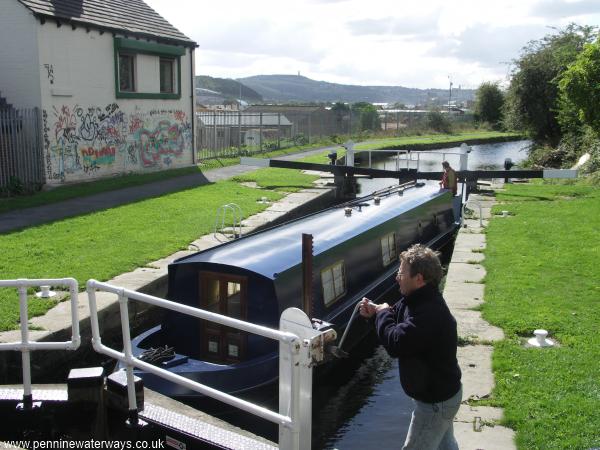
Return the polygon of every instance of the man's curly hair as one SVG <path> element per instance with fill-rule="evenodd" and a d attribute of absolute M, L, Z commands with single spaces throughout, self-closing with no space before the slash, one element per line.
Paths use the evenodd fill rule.
<path fill-rule="evenodd" d="M 415 277 L 418 273 L 422 274 L 425 283 L 438 287 L 442 277 L 442 267 L 438 255 L 440 254 L 431 249 L 420 244 L 415 244 L 400 254 L 400 261 L 408 265 L 410 269 L 410 273 L 411 277 Z"/>

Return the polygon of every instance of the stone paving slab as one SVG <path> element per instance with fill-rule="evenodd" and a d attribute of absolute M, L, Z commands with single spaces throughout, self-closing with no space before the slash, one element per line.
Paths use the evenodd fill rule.
<path fill-rule="evenodd" d="M 447 277 L 447 281 L 461 280 L 465 283 L 480 283 L 484 278 L 486 274 L 486 270 L 481 265 L 477 264 L 456 263 L 452 262 L 449 266 Z"/>
<path fill-rule="evenodd" d="M 458 236 L 455 243 L 454 251 L 471 251 L 471 252 L 475 249 L 482 250 L 486 248 L 486 243 L 485 234 L 475 233 L 466 233 L 462 231 L 462 229 Z"/>
<path fill-rule="evenodd" d="M 470 250 L 459 249 L 455 249 L 452 256 L 452 263 L 463 263 L 480 262 L 484 260 L 485 258 L 484 254 L 480 252 L 474 252 Z"/>
<path fill-rule="evenodd" d="M 479 283 L 467 283 L 456 281 L 452 282 L 446 282 L 444 290 L 444 297 L 451 310 L 458 309 L 471 309 L 476 307 L 483 303 L 484 295 L 484 285 Z"/>
<path fill-rule="evenodd" d="M 504 339 L 504 332 L 499 328 L 492 326 L 482 318 L 480 312 L 464 309 L 457 309 L 452 312 L 457 322 L 458 335 L 463 338 L 490 342 Z"/>
<path fill-rule="evenodd" d="M 454 422 L 454 434 L 461 450 L 508 450 L 517 449 L 514 442 L 515 434 L 513 430 L 503 427 L 497 425 L 492 427 L 484 426 L 479 433 L 473 430 L 473 424 Z"/>
<path fill-rule="evenodd" d="M 500 408 L 485 406 L 462 404 L 456 416 L 456 421 L 468 423 L 473 423 L 476 418 L 480 418 L 482 420 L 490 422 L 497 422 L 503 419 L 503 410 Z"/>
<path fill-rule="evenodd" d="M 473 397 L 480 398 L 485 397 L 490 395 L 494 386 L 494 379 L 491 368 L 493 347 L 482 345 L 466 345 L 468 346 L 458 347 L 457 356 L 462 373 L 463 393 L 463 401 Z"/>

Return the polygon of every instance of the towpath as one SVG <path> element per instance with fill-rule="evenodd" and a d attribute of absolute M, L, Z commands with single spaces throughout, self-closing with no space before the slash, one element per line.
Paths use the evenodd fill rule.
<path fill-rule="evenodd" d="M 208 171 L 130 187 L 72 199 L 46 205 L 11 211 L 0 215 L 0 234 L 24 228 L 106 209 L 154 197 L 227 179 L 256 170 L 258 168 L 241 164 L 214 169 Z M 276 158 L 286 160 L 294 160 L 321 153 L 338 147 L 323 147 L 316 149 Z"/>
<path fill-rule="evenodd" d="M 457 237 L 444 288 L 444 296 L 457 322 L 459 338 L 462 344 L 458 350 L 458 359 L 463 375 L 463 402 L 454 422 L 455 435 L 460 448 L 466 450 L 506 450 L 517 449 L 514 440 L 514 431 L 497 424 L 502 418 L 502 409 L 484 406 L 470 406 L 470 400 L 484 399 L 491 395 L 494 385 L 494 377 L 492 371 L 492 362 L 493 342 L 504 338 L 504 331 L 485 322 L 476 308 L 484 302 L 484 286 L 483 282 L 486 272 L 481 263 L 484 258 L 483 250 L 486 245 L 486 236 L 484 230 L 488 223 L 495 200 L 493 196 L 470 195 L 468 207 L 475 211 L 476 218 L 465 220 L 466 227 L 461 229 Z M 482 228 L 479 219 L 479 205 L 482 213 Z"/>

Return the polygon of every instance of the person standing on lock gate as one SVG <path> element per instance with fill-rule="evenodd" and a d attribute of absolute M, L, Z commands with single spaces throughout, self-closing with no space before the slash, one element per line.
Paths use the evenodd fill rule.
<path fill-rule="evenodd" d="M 398 359 L 401 385 L 406 394 L 414 400 L 414 409 L 403 449 L 458 449 L 453 429 L 453 420 L 461 404 L 462 396 L 461 371 L 456 357 L 458 341 L 456 322 L 439 290 L 439 283 L 442 277 L 442 267 L 436 252 L 418 243 L 400 254 L 400 268 L 396 278 L 402 296 L 396 304 L 390 307 L 387 303 L 374 305 L 365 297 L 360 304 L 360 314 L 366 318 L 374 317 L 377 337 L 389 355 Z"/>
<path fill-rule="evenodd" d="M 443 161 L 442 164 L 443 170 L 443 174 L 442 179 L 439 183 L 442 189 L 446 189 L 451 190 L 454 197 L 457 193 L 457 178 L 455 170 L 451 167 L 448 161 Z"/>
<path fill-rule="evenodd" d="M 439 184 L 440 184 L 441 189 L 447 189 L 451 191 L 453 196 L 452 200 L 453 214 L 455 223 L 460 223 L 460 210 L 462 199 L 460 196 L 457 196 L 457 176 L 456 172 L 450 165 L 448 161 L 443 161 L 442 166 L 444 171 L 443 174 L 442 179 Z"/>

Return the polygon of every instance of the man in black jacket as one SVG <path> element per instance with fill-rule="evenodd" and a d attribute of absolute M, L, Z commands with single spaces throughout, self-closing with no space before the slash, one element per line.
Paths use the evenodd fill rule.
<path fill-rule="evenodd" d="M 453 420 L 459 408 L 462 398 L 461 372 L 456 358 L 457 346 L 457 326 L 439 290 L 442 270 L 439 258 L 433 250 L 418 244 L 400 254 L 400 269 L 396 278 L 403 298 L 391 308 L 387 303 L 374 305 L 365 297 L 360 306 L 360 314 L 368 318 L 375 316 L 376 332 L 381 343 L 390 355 L 398 358 L 401 384 L 406 394 L 413 398 L 415 407 L 403 449 L 459 449 L 453 433 Z"/>

